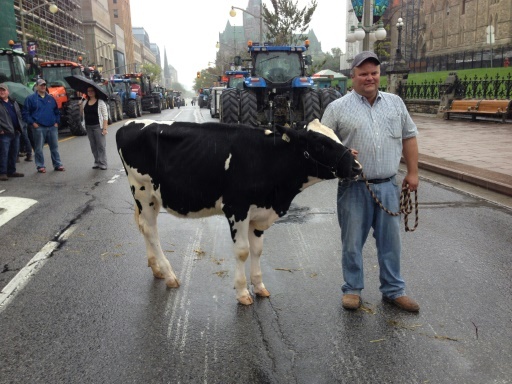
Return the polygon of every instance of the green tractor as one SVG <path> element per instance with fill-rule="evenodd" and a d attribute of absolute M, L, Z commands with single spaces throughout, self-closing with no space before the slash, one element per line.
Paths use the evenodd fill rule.
<path fill-rule="evenodd" d="M 9 95 L 23 107 L 26 98 L 34 92 L 28 86 L 31 80 L 28 73 L 25 58 L 25 54 L 20 50 L 9 48 L 0 48 L 0 83 L 6 83 L 9 88 Z"/>

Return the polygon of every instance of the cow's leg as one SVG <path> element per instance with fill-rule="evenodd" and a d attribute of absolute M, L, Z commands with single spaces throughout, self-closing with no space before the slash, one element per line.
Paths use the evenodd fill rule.
<path fill-rule="evenodd" d="M 270 293 L 265 287 L 262 281 L 262 275 L 260 263 L 260 257 L 262 252 L 263 242 L 263 231 L 256 230 L 252 223 L 250 224 L 248 233 L 248 237 L 250 246 L 250 272 L 251 282 L 253 285 L 255 294 L 261 297 L 269 297 Z"/>
<path fill-rule="evenodd" d="M 244 221 L 234 223 L 230 220 L 229 220 L 233 236 L 235 257 L 236 261 L 235 272 L 235 282 L 234 282 L 237 300 L 244 305 L 249 305 L 253 303 L 253 300 L 247 288 L 247 282 L 245 272 L 245 263 L 250 253 L 248 236 L 249 220 L 247 219 Z"/>
<path fill-rule="evenodd" d="M 134 191 L 135 204 L 135 220 L 145 240 L 148 262 L 148 266 L 152 268 L 153 275 L 157 278 L 165 279 L 166 285 L 172 288 L 177 288 L 180 284 L 168 260 L 163 253 L 160 242 L 157 225 L 157 218 L 160 208 L 160 204 L 157 198 L 153 196 L 144 187 L 140 187 Z"/>

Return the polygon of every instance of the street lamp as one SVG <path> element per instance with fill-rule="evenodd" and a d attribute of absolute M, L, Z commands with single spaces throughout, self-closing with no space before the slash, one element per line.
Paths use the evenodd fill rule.
<path fill-rule="evenodd" d="M 401 34 L 404 24 L 403 20 L 400 16 L 397 21 L 396 25 L 398 32 L 398 39 L 396 53 L 396 60 L 400 60 L 402 59 L 401 48 Z"/>
<path fill-rule="evenodd" d="M 24 20 L 24 16 L 34 11 L 35 10 L 45 6 L 45 5 L 49 5 L 49 9 L 50 13 L 55 14 L 59 10 L 57 6 L 54 2 L 46 2 L 26 11 L 22 9 L 23 7 L 23 0 L 19 0 L 20 18 L 20 23 L 22 38 L 22 48 L 25 53 L 27 53 L 27 43 L 25 27 Z"/>
<path fill-rule="evenodd" d="M 235 17 L 236 13 L 235 9 L 237 9 L 243 12 L 248 14 L 253 17 L 257 19 L 259 19 L 259 40 L 260 44 L 263 44 L 263 40 L 262 33 L 263 26 L 262 7 L 262 0 L 260 2 L 260 15 L 258 16 L 248 11 L 238 7 L 232 6 L 231 5 L 231 9 L 229 13 L 231 17 Z"/>
<path fill-rule="evenodd" d="M 363 11 L 363 23 L 359 22 L 356 30 L 354 26 L 351 27 L 351 31 L 347 37 L 346 41 L 350 43 L 357 41 L 363 41 L 363 50 L 366 51 L 370 49 L 370 42 L 377 40 L 384 40 L 387 34 L 384 28 L 384 24 L 380 21 L 376 24 L 371 25 L 371 20 L 372 16 L 371 7 L 373 0 L 364 0 Z"/>

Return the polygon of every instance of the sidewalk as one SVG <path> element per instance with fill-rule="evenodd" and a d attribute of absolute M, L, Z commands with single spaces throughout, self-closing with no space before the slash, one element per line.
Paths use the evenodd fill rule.
<path fill-rule="evenodd" d="M 418 142 L 419 146 L 419 169 L 424 169 L 476 185 L 512 197 L 512 122 L 502 123 L 492 121 L 446 120 L 431 115 L 419 114 L 411 114 L 412 118 L 419 130 Z"/>

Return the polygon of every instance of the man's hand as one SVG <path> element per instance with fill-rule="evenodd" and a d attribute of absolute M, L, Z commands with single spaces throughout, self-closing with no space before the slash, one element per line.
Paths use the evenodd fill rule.
<path fill-rule="evenodd" d="M 404 179 L 402 183 L 402 189 L 408 189 L 411 191 L 417 191 L 417 190 L 419 183 L 419 178 L 417 174 L 413 175 L 407 174 Z"/>

